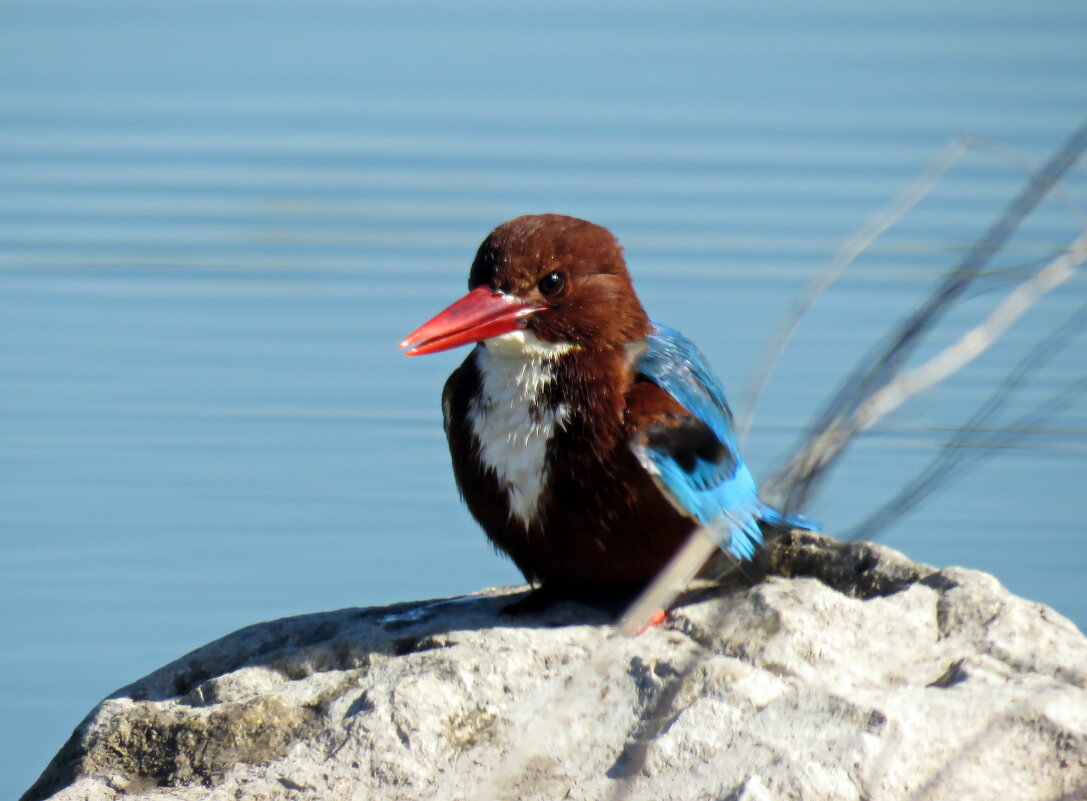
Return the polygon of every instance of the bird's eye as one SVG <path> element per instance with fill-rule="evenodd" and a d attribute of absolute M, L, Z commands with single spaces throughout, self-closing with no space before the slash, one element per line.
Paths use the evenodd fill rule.
<path fill-rule="evenodd" d="M 565 286 L 565 279 L 562 273 L 557 272 L 553 272 L 544 276 L 538 283 L 538 288 L 541 293 L 546 296 L 550 296 L 559 292 Z"/>

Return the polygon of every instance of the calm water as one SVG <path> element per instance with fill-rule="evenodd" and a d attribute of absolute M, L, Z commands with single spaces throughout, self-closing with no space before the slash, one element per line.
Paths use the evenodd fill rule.
<path fill-rule="evenodd" d="M 776 320 L 808 275 L 962 129 L 1041 160 L 1087 112 L 1087 4 L 1069 3 L 717 3 L 624 3 L 82 2 L 11 0 L 0 5 L 0 721 L 0 797 L 20 793 L 97 699 L 187 650 L 257 619 L 464 592 L 520 578 L 487 544 L 458 502 L 448 468 L 436 396 L 461 353 L 405 360 L 394 343 L 462 291 L 473 249 L 494 224 L 522 212 L 560 211 L 608 224 L 624 241 L 641 296 L 655 318 L 681 327 L 700 344 L 737 396 Z M 1087 624 L 1081 490 L 1087 473 L 1087 404 L 1082 402 L 962 478 L 883 537 L 918 560 L 990 570 L 1015 590 Z M 882 240 L 808 318 L 763 400 L 746 451 L 763 472 L 782 456 L 848 365 L 979 234 L 1023 181 L 1022 169 L 987 154 L 969 154 L 927 201 Z M 830 531 L 843 530 L 907 478 L 1040 335 L 1087 302 L 1087 282 L 1077 279 L 1030 314 L 996 350 L 863 441 L 812 510 Z M 1070 240 L 1076 225 L 1066 206 L 1048 202 L 997 265 L 1033 264 Z M 1083 375 L 1083 343 L 1060 355 L 1022 395 L 1021 412 Z M 942 344 L 985 311 L 986 295 L 937 334 Z M 1087 204 L 1083 166 L 1067 184 L 1071 199 Z M 1006 291 L 1013 269 L 985 285 Z"/>

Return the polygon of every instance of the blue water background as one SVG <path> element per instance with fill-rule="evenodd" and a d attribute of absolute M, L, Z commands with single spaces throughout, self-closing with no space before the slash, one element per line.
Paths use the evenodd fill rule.
<path fill-rule="evenodd" d="M 448 468 L 438 404 L 440 387 L 462 352 L 406 360 L 394 346 L 403 335 L 461 293 L 475 245 L 497 222 L 525 212 L 555 211 L 595 219 L 622 237 L 641 297 L 655 318 L 681 328 L 698 342 L 737 397 L 778 318 L 811 273 L 963 129 L 1041 161 L 1087 113 L 1087 3 L 1073 2 L 601 2 L 156 2 L 9 0 L 0 5 L 0 734 L 0 798 L 23 791 L 98 698 L 188 650 L 251 622 L 306 612 L 460 593 L 520 579 L 492 550 L 460 504 Z M 883 541 L 920 560 L 990 570 L 1012 589 L 1087 624 L 1082 490 L 1087 479 L 1087 406 L 1082 401 L 995 455 L 885 534 Z M 986 227 L 1024 182 L 1024 169 L 1004 154 L 968 154 L 931 196 L 876 245 L 807 318 L 763 399 L 745 450 L 757 473 L 765 473 L 788 449 L 846 369 Z M 888 420 L 853 452 L 811 511 L 830 531 L 843 530 L 903 483 L 1036 340 L 1087 301 L 1087 284 L 1078 278 L 1034 309 L 1001 344 L 949 382 Z M 1076 234 L 1076 215 L 1058 199 L 1046 202 L 1000 258 L 986 289 L 1007 292 L 1021 267 L 1052 255 Z M 1021 395 L 1020 414 L 1084 374 L 1081 342 L 1056 358 Z M 924 353 L 951 340 L 993 304 L 985 294 L 950 318 Z M 1087 202 L 1083 164 L 1066 182 L 1070 200 Z"/>

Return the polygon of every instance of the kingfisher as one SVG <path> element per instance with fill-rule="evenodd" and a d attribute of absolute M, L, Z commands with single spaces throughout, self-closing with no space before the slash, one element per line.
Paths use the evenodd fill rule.
<path fill-rule="evenodd" d="M 401 344 L 407 355 L 428 354 L 474 343 L 474 348 L 446 382 L 442 396 L 443 417 L 455 478 L 463 500 L 494 546 L 510 558 L 536 590 L 536 599 L 583 598 L 637 592 L 657 574 L 697 526 L 705 526 L 723 551 L 740 561 L 752 560 L 764 539 L 763 527 L 813 528 L 805 518 L 783 514 L 759 500 L 755 480 L 740 455 L 731 413 L 722 386 L 697 348 L 679 332 L 650 320 L 635 293 L 620 244 L 608 229 L 579 218 L 554 214 L 524 215 L 497 226 L 480 245 L 469 272 L 468 293 L 415 330 Z"/>

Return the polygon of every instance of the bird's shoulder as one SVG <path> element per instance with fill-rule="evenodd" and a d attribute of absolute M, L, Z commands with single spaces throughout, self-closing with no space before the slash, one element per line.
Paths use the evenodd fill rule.
<path fill-rule="evenodd" d="M 734 438 L 732 415 L 724 390 L 705 357 L 692 342 L 676 330 L 654 322 L 649 333 L 641 345 L 634 366 L 636 377 L 657 386 L 690 414 L 698 418 L 711 428 L 722 441 L 731 442 Z"/>
<path fill-rule="evenodd" d="M 635 361 L 635 379 L 627 394 L 626 405 L 631 447 L 646 467 L 655 473 L 678 468 L 687 481 L 706 488 L 714 486 L 732 476 L 741 462 L 732 427 L 732 418 L 722 386 L 712 372 L 706 359 L 688 339 L 673 329 L 655 323 Z"/>

